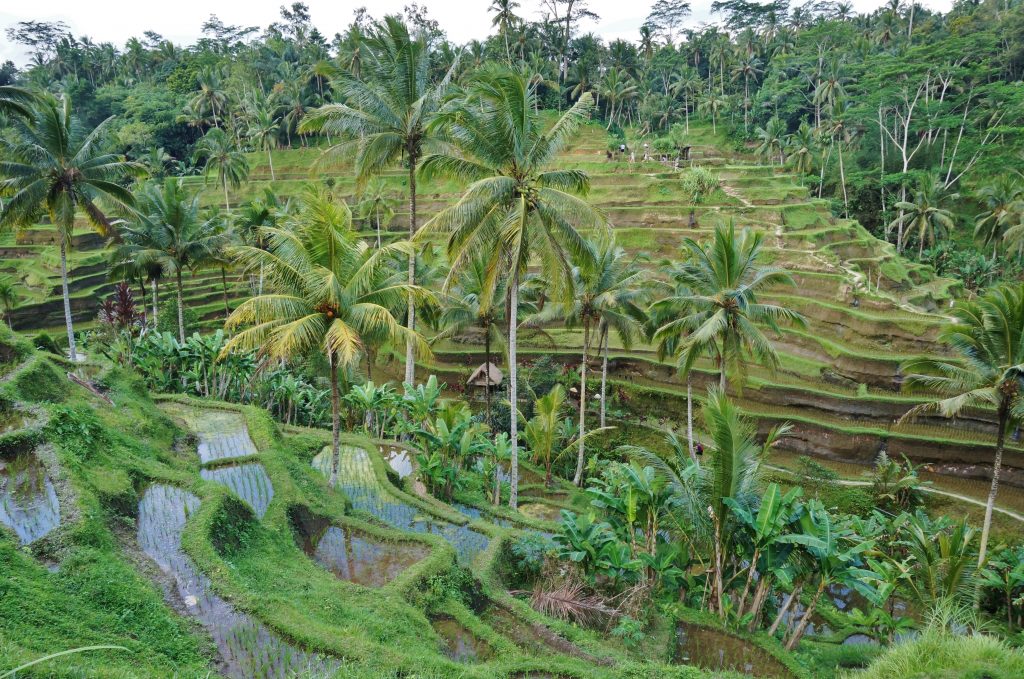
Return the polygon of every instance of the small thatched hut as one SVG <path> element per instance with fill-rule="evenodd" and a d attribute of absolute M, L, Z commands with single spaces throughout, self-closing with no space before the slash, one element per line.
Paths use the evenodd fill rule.
<path fill-rule="evenodd" d="M 480 365 L 471 375 L 467 381 L 467 387 L 477 387 L 485 389 L 497 387 L 503 382 L 503 374 L 501 370 L 492 363 L 486 363 Z"/>

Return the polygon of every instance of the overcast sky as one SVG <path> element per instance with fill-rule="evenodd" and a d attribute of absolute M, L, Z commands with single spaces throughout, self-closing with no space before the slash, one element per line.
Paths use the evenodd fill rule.
<path fill-rule="evenodd" d="M 132 36 L 141 37 L 144 31 L 152 30 L 179 44 L 191 44 L 199 37 L 201 23 L 212 13 L 228 24 L 265 27 L 279 17 L 279 7 L 292 0 L 169 0 L 39 0 L 35 2 L 4 0 L 0 9 L 0 29 L 24 20 L 65 21 L 76 37 L 87 36 L 97 42 L 111 42 L 120 47 Z M 454 42 L 463 42 L 488 34 L 491 30 L 488 8 L 491 0 L 420 0 Z M 634 40 L 654 0 L 591 0 L 590 6 L 602 17 L 599 21 L 586 23 L 582 30 L 595 32 L 606 39 L 624 38 Z M 349 24 L 356 6 L 369 6 L 374 17 L 398 11 L 412 0 L 306 0 L 315 26 L 329 38 Z M 0 61 L 10 59 L 20 66 L 25 64 L 28 56 L 20 46 L 11 44 L 0 31 Z M 693 1 L 692 25 L 710 20 L 709 11 L 711 0 Z M 539 19 L 540 0 L 521 0 L 520 15 L 530 19 Z M 858 12 L 869 11 L 882 4 L 884 0 L 852 0 Z M 920 0 L 919 5 L 946 11 L 953 0 Z"/>

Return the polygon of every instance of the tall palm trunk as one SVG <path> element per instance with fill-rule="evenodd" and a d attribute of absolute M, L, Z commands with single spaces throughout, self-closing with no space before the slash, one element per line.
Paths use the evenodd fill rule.
<path fill-rule="evenodd" d="M 159 320 L 158 317 L 158 280 L 154 277 L 151 281 L 152 291 L 153 327 L 154 331 L 158 331 Z"/>
<path fill-rule="evenodd" d="M 410 240 L 414 237 L 417 229 L 416 186 L 416 156 L 410 153 L 409 172 L 410 194 L 410 217 L 409 232 Z M 415 374 L 415 345 L 411 334 L 406 344 L 405 383 L 413 385 Z M 415 330 L 415 301 L 411 293 L 408 300 L 407 326 L 411 333 Z M 410 286 L 415 285 L 415 254 L 409 256 L 408 267 L 408 282 Z"/>
<path fill-rule="evenodd" d="M 77 362 L 77 356 L 71 311 L 68 281 L 67 254 L 67 243 L 70 239 L 70 232 L 67 238 L 61 237 L 60 252 L 61 276 L 63 303 L 67 335 L 69 346 L 69 357 L 72 362 Z"/>
<path fill-rule="evenodd" d="M 580 365 L 580 402 L 577 464 L 573 482 L 577 487 L 582 484 L 585 453 L 585 443 L 584 439 L 585 429 L 586 399 L 586 377 L 590 328 L 590 319 L 586 316 L 583 323 L 584 327 L 584 333 L 581 364 Z"/>
<path fill-rule="evenodd" d="M 697 460 L 695 452 L 693 432 L 692 386 L 692 382 L 690 373 L 686 375 L 687 397 L 687 431 L 688 449 L 691 458 L 696 464 Z"/>
<path fill-rule="evenodd" d="M 486 420 L 488 427 L 492 426 L 491 391 L 491 387 L 489 375 L 489 368 L 491 364 L 490 337 L 490 325 L 485 329 L 485 369 L 484 373 L 485 385 L 486 413 Z"/>
<path fill-rule="evenodd" d="M 183 287 L 180 267 L 176 272 L 177 304 L 177 310 L 179 334 L 179 340 L 183 345 L 185 341 L 185 336 L 183 314 Z"/>
<path fill-rule="evenodd" d="M 222 181 L 225 200 L 226 210 L 228 212 L 230 212 L 230 208 L 228 188 L 227 178 L 225 174 Z"/>
<path fill-rule="evenodd" d="M 509 373 L 510 427 L 511 450 L 510 457 L 510 495 L 509 506 L 513 509 L 517 508 L 518 494 L 518 423 L 517 400 L 518 393 L 517 374 L 517 329 L 519 273 L 518 262 L 515 262 L 512 282 L 509 291 L 509 325 L 508 329 L 509 341 Z"/>
<path fill-rule="evenodd" d="M 998 489 L 1001 466 L 1001 460 L 1005 444 L 1005 434 L 1008 422 L 1010 405 L 1010 398 L 1003 392 L 997 414 L 998 428 L 995 455 L 993 462 L 992 480 L 987 500 L 979 549 L 979 568 L 985 564 L 988 542 L 994 505 Z"/>
<path fill-rule="evenodd" d="M 603 332 L 602 351 L 603 355 L 602 364 L 601 387 L 600 410 L 600 427 L 604 428 L 606 423 L 607 380 L 609 351 L 608 344 L 608 330 L 606 325 Z"/>
<path fill-rule="evenodd" d="M 276 178 L 272 158 L 272 154 L 270 149 L 268 147 L 267 153 L 269 166 L 272 178 L 272 181 L 276 181 Z"/>
<path fill-rule="evenodd" d="M 228 291 L 226 279 L 226 267 L 222 265 L 221 267 L 222 281 L 222 296 L 225 313 L 227 318 L 230 314 L 230 310 L 228 302 Z"/>
<path fill-rule="evenodd" d="M 340 461 L 340 401 L 338 383 L 338 370 L 336 357 L 329 355 L 330 371 L 332 418 L 332 452 L 331 471 L 329 483 L 332 488 L 337 486 Z"/>

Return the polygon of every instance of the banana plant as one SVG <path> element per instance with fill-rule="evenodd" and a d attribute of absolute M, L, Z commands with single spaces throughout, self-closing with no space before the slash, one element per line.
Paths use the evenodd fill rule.
<path fill-rule="evenodd" d="M 595 513 L 580 515 L 562 509 L 561 530 L 554 535 L 553 539 L 558 557 L 579 564 L 582 570 L 589 575 L 594 572 L 601 552 L 605 545 L 617 539 L 611 525 L 603 521 L 597 521 Z"/>

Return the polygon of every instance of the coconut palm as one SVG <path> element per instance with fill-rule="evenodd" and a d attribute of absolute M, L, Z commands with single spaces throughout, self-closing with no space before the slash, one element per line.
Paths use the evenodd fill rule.
<path fill-rule="evenodd" d="M 580 389 L 579 435 L 576 471 L 572 482 L 582 486 L 585 454 L 586 377 L 591 345 L 594 339 L 603 357 L 601 388 L 601 407 L 600 426 L 605 427 L 605 408 L 609 330 L 613 329 L 627 349 L 641 334 L 645 317 L 642 307 L 645 270 L 636 267 L 636 257 L 628 257 L 624 250 L 609 242 L 598 245 L 594 260 L 574 269 L 573 297 L 558 312 L 570 327 L 578 326 L 583 328 L 582 356 L 580 366 Z"/>
<path fill-rule="evenodd" d="M 204 71 L 196 78 L 199 89 L 187 103 L 187 107 L 199 115 L 204 116 L 208 113 L 212 117 L 214 128 L 220 128 L 219 115 L 222 116 L 228 102 L 228 95 L 224 92 L 219 74 L 212 68 Z"/>
<path fill-rule="evenodd" d="M 709 92 L 698 104 L 699 108 L 704 111 L 705 115 L 710 116 L 713 127 L 713 134 L 717 134 L 717 119 L 723 110 L 727 107 L 729 99 L 722 92 Z"/>
<path fill-rule="evenodd" d="M 430 220 L 424 233 L 448 233 L 447 253 L 453 269 L 446 284 L 478 257 L 487 257 L 487 281 L 506 278 L 508 306 L 509 395 L 512 408 L 510 431 L 512 445 L 510 506 L 516 507 L 518 497 L 517 336 L 520 282 L 531 257 L 537 256 L 549 286 L 550 298 L 559 299 L 572 289 L 572 263 L 581 264 L 593 255 L 579 228 L 603 229 L 607 222 L 602 215 L 580 197 L 589 191 L 589 179 L 582 170 L 545 170 L 557 153 L 569 144 L 587 118 L 592 104 L 587 92 L 551 126 L 546 125 L 535 107 L 536 93 L 524 74 L 487 68 L 472 85 L 465 99 L 454 103 L 444 116 L 448 134 L 466 155 L 436 154 L 424 159 L 424 175 L 442 174 L 471 183 L 459 201 Z"/>
<path fill-rule="evenodd" d="M 943 195 L 943 184 L 933 175 L 922 177 L 911 201 L 898 201 L 894 207 L 900 211 L 900 215 L 889 224 L 890 228 L 903 227 L 904 242 L 899 243 L 899 249 L 903 248 L 907 235 L 913 230 L 917 231 L 919 242 L 918 258 L 922 256 L 924 246 L 926 241 L 934 245 L 938 232 L 952 229 L 954 225 L 952 212 L 940 206 L 945 199 L 955 199 L 959 194 Z"/>
<path fill-rule="evenodd" d="M 358 203 L 356 207 L 356 211 L 359 218 L 373 224 L 376 230 L 377 248 L 381 247 L 382 242 L 381 233 L 382 220 L 385 224 L 393 218 L 394 212 L 392 201 L 385 182 L 378 178 L 369 182 L 360 194 Z"/>
<path fill-rule="evenodd" d="M 257 148 L 266 151 L 272 181 L 276 180 L 273 163 L 272 150 L 278 147 L 278 137 L 280 130 L 280 118 L 274 115 L 273 110 L 262 108 L 255 111 L 247 129 L 247 135 L 255 144 Z"/>
<path fill-rule="evenodd" d="M 747 356 L 774 371 L 779 361 L 775 350 L 758 325 L 764 325 L 778 333 L 780 322 L 804 325 L 803 315 L 782 306 L 760 303 L 757 296 L 764 290 L 779 285 L 796 285 L 785 269 L 760 265 L 764 235 L 745 228 L 738 235 L 732 222 L 727 226 L 717 226 L 711 243 L 704 247 L 689 237 L 683 242 L 690 259 L 678 272 L 678 281 L 688 285 L 692 294 L 683 299 L 669 297 L 653 304 L 654 312 L 663 312 L 675 306 L 688 309 L 686 315 L 670 320 L 657 330 L 655 338 L 686 336 L 679 347 L 679 369 L 687 377 L 699 356 L 714 356 L 720 369 L 720 390 L 726 391 L 727 375 L 742 376 L 745 371 L 744 360 Z"/>
<path fill-rule="evenodd" d="M 492 22 L 492 26 L 497 27 L 504 40 L 507 60 L 511 63 L 511 55 L 509 45 L 508 34 L 510 30 L 520 23 L 521 18 L 514 13 L 520 7 L 520 3 L 513 0 L 492 0 L 489 10 L 495 13 Z"/>
<path fill-rule="evenodd" d="M 995 501 L 997 494 L 1006 433 L 1011 424 L 1024 419 L 1024 400 L 1021 395 L 1024 384 L 1024 285 L 1007 284 L 990 291 L 979 299 L 958 301 L 951 312 L 956 321 L 942 329 L 940 339 L 952 347 L 962 359 L 958 362 L 941 359 L 923 359 L 912 362 L 904 368 L 909 372 L 907 384 L 912 387 L 918 386 L 947 395 L 944 399 L 920 405 L 910 410 L 903 419 L 911 419 L 926 411 L 936 411 L 947 417 L 954 417 L 970 407 L 995 407 L 997 427 L 991 485 L 987 501 L 979 552 L 979 565 L 984 563 Z"/>
<path fill-rule="evenodd" d="M 29 91 L 18 87 L 6 85 L 0 87 L 0 115 L 14 115 L 29 119 L 32 115 L 32 106 L 37 100 L 35 95 Z"/>
<path fill-rule="evenodd" d="M 21 295 L 19 291 L 20 286 L 16 280 L 6 276 L 0 277 L 0 304 L 3 308 L 6 319 L 10 328 L 13 329 L 11 314 L 18 305 L 21 299 Z"/>
<path fill-rule="evenodd" d="M 363 69 L 368 78 L 343 77 L 333 84 L 345 103 L 328 104 L 310 112 L 300 127 L 300 131 L 324 131 L 353 139 L 331 148 L 334 153 L 348 153 L 355 149 L 355 171 L 360 184 L 401 162 L 407 166 L 409 183 L 409 238 L 416 234 L 418 223 L 416 177 L 420 162 L 437 140 L 432 124 L 447 88 L 452 69 L 440 83 L 429 82 L 430 54 L 425 38 L 411 36 L 408 27 L 398 18 L 390 16 L 376 26 L 364 43 L 368 49 Z M 414 341 L 415 333 L 410 332 L 406 349 L 405 382 L 412 384 L 415 376 Z M 407 327 L 415 332 L 415 303 L 411 297 L 407 302 Z M 408 262 L 408 284 L 412 287 L 416 283 L 415 257 L 411 255 Z"/>
<path fill-rule="evenodd" d="M 768 158 L 773 166 L 777 158 L 781 166 L 785 162 L 784 145 L 786 129 L 785 123 L 774 115 L 768 121 L 764 127 L 756 127 L 755 134 L 760 143 L 757 148 L 757 152 L 760 156 Z"/>
<path fill-rule="evenodd" d="M 799 174 L 809 174 L 813 171 L 815 154 L 819 153 L 817 136 L 813 128 L 806 121 L 802 121 L 794 134 L 789 135 L 788 140 L 789 153 L 788 161 Z"/>
<path fill-rule="evenodd" d="M 228 190 L 229 185 L 234 188 L 239 187 L 249 174 L 249 166 L 243 152 L 239 150 L 230 137 L 225 131 L 219 128 L 215 128 L 208 131 L 198 142 L 195 147 L 194 158 L 198 161 L 203 161 L 203 170 L 208 178 L 211 170 L 216 170 L 218 184 L 222 184 L 224 194 L 226 210 L 230 213 L 231 209 Z"/>
<path fill-rule="evenodd" d="M 0 139 L 0 177 L 0 193 L 9 196 L 0 210 L 0 226 L 21 227 L 34 223 L 41 212 L 46 212 L 59 233 L 62 291 L 70 359 L 77 360 L 68 285 L 67 251 L 71 243 L 77 210 L 82 211 L 90 223 L 103 235 L 113 235 L 112 223 L 96 202 L 102 200 L 128 213 L 134 204 L 132 194 L 118 182 L 127 175 L 142 170 L 139 165 L 125 160 L 123 156 L 104 152 L 101 147 L 112 118 L 108 118 L 86 135 L 72 114 L 70 99 L 64 96 L 60 101 L 49 99 L 40 103 L 31 119 L 17 124 L 13 135 Z"/>
<path fill-rule="evenodd" d="M 976 217 L 975 236 L 984 244 L 992 247 L 993 262 L 997 253 L 999 244 L 1010 230 L 1024 223 L 1024 188 L 1019 174 L 1005 173 L 995 178 L 993 182 L 982 187 L 978 192 L 978 196 L 984 208 Z"/>
<path fill-rule="evenodd" d="M 389 310 L 399 298 L 419 293 L 404 283 L 378 287 L 381 272 L 386 273 L 394 257 L 414 252 L 408 243 L 391 244 L 380 249 L 370 249 L 351 228 L 351 212 L 343 202 L 336 202 L 321 188 L 309 188 L 303 196 L 297 210 L 282 227 L 266 228 L 266 249 L 245 245 L 234 249 L 235 258 L 246 268 L 264 267 L 274 292 L 249 298 L 231 313 L 225 326 L 229 329 L 243 328 L 225 345 L 224 352 L 257 350 L 270 359 L 288 360 L 320 352 L 329 363 L 332 412 L 332 455 L 330 483 L 336 486 L 340 456 L 340 403 L 338 373 L 356 366 L 365 350 L 364 337 L 384 333 L 399 341 L 412 332 L 402 327 Z M 419 348 L 424 346 L 420 338 L 414 338 Z"/>
<path fill-rule="evenodd" d="M 441 330 L 432 338 L 434 343 L 455 337 L 470 328 L 475 328 L 483 334 L 485 353 L 485 367 L 492 364 L 492 344 L 504 345 L 501 330 L 504 313 L 504 305 L 500 303 L 505 293 L 504 281 L 488 277 L 488 257 L 482 256 L 470 260 L 460 274 L 453 293 L 442 300 L 443 306 L 437 323 Z M 491 410 L 491 388 L 487 383 L 486 394 L 486 422 L 492 425 Z M 485 380 L 489 380 L 489 370 L 485 370 Z"/>
<path fill-rule="evenodd" d="M 190 196 L 179 178 L 167 178 L 161 183 L 151 183 L 144 188 L 139 197 L 138 215 L 122 228 L 124 256 L 131 258 L 141 266 L 159 266 L 162 271 L 175 276 L 177 299 L 179 341 L 185 342 L 183 287 L 183 274 L 185 270 L 193 271 L 214 262 L 218 252 L 227 240 L 221 221 L 216 215 L 204 218 L 200 213 L 198 194 Z"/>

